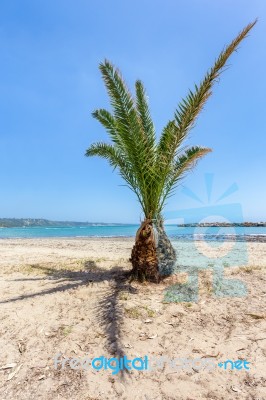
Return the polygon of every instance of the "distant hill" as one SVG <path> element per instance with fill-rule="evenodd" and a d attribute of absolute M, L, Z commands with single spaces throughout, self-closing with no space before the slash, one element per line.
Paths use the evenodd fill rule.
<path fill-rule="evenodd" d="M 87 222 L 65 221 L 52 221 L 44 219 L 36 219 L 28 218 L 24 219 L 10 218 L 0 218 L 0 227 L 14 228 L 17 227 L 45 227 L 54 226 L 52 227 L 58 226 L 62 227 L 85 226 L 106 225 L 106 226 L 111 225 L 123 225 L 125 224 L 121 224 L 113 223 L 112 224 L 106 223 L 97 223 Z"/>

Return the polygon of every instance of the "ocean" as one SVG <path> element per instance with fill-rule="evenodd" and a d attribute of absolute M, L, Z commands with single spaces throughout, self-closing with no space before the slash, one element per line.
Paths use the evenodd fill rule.
<path fill-rule="evenodd" d="M 139 226 L 140 225 L 104 225 L 96 224 L 91 226 L 81 227 L 76 226 L 72 227 L 32 227 L 10 228 L 0 228 L 0 239 L 15 238 L 76 238 L 99 237 L 134 237 Z M 217 241 L 231 240 L 244 241 L 266 241 L 266 227 L 178 227 L 175 225 L 166 225 L 166 232 L 172 239 L 186 241 L 194 240 Z"/>

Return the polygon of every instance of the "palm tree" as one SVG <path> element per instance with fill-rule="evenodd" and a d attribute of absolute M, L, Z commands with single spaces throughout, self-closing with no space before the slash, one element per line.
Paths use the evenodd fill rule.
<path fill-rule="evenodd" d="M 86 150 L 86 156 L 99 156 L 108 160 L 111 166 L 117 169 L 129 188 L 135 193 L 145 217 L 137 233 L 131 256 L 133 278 L 140 280 L 159 281 L 161 277 L 171 274 L 174 267 L 176 256 L 171 244 L 164 231 L 162 213 L 166 201 L 189 170 L 193 168 L 198 160 L 210 152 L 210 148 L 198 146 L 184 147 L 183 143 L 212 92 L 212 87 L 226 67 L 227 60 L 238 47 L 241 41 L 246 37 L 257 21 L 246 26 L 232 42 L 224 49 L 199 85 L 195 85 L 194 90 L 189 90 L 187 97 L 181 100 L 175 112 L 173 119 L 168 122 L 162 131 L 160 138 L 157 141 L 155 129 L 150 113 L 145 90 L 142 82 L 137 80 L 135 84 L 135 98 L 131 95 L 119 71 L 106 59 L 99 67 L 110 98 L 113 113 L 103 109 L 95 110 L 92 115 L 103 125 L 111 139 L 111 143 L 94 143 Z"/>

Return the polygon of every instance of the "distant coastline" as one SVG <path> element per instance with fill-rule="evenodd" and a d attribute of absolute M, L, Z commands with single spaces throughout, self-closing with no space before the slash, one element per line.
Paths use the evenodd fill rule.
<path fill-rule="evenodd" d="M 0 228 L 13 228 L 36 227 L 80 227 L 103 226 L 124 226 L 137 225 L 139 224 L 121 223 L 115 223 L 93 222 L 61 221 L 54 221 L 45 219 L 23 218 L 20 219 L 16 218 L 0 218 Z M 194 223 L 180 224 L 176 224 L 176 226 L 181 227 L 266 227 L 266 222 L 246 222 L 240 223 L 210 222 L 204 223 Z"/>
<path fill-rule="evenodd" d="M 53 221 L 45 219 L 22 218 L 21 219 L 15 218 L 0 218 L 0 228 L 10 228 L 33 227 L 79 227 L 102 226 L 118 226 L 129 225 L 131 224 L 115 223 L 90 222 L 65 221 Z"/>

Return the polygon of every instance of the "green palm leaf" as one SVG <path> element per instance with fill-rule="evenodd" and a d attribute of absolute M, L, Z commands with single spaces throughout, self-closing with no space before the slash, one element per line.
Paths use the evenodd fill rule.
<path fill-rule="evenodd" d="M 182 99 L 175 113 L 174 120 L 170 121 L 171 129 L 169 129 L 169 122 L 161 137 L 158 147 L 158 153 L 164 158 L 165 151 L 170 156 L 175 153 L 191 129 L 193 127 L 198 116 L 202 110 L 206 102 L 212 93 L 211 91 L 214 84 L 218 79 L 220 75 L 224 70 L 228 59 L 237 49 L 242 40 L 245 39 L 252 28 L 256 24 L 257 20 L 247 25 L 231 43 L 220 54 L 215 62 L 213 67 L 209 70 L 199 86 L 195 85 L 194 91 L 189 90 L 189 92 L 186 98 Z"/>
<path fill-rule="evenodd" d="M 105 85 L 110 98 L 112 112 L 102 109 L 94 111 L 92 115 L 104 126 L 113 144 L 98 143 L 92 144 L 86 152 L 86 156 L 92 156 L 96 155 L 107 159 L 112 167 L 117 168 L 129 188 L 136 194 L 146 218 L 155 218 L 161 213 L 167 198 L 173 194 L 174 190 L 186 173 L 194 167 L 198 160 L 211 151 L 207 148 L 196 146 L 184 150 L 184 141 L 195 124 L 197 118 L 211 94 L 213 86 L 225 68 L 228 59 L 238 47 L 241 41 L 245 38 L 256 23 L 256 20 L 246 26 L 232 42 L 222 51 L 212 67 L 198 86 L 196 84 L 193 91 L 189 90 L 188 95 L 182 99 L 175 112 L 173 119 L 168 122 L 164 128 L 157 144 L 156 133 L 150 112 L 146 93 L 142 82 L 138 80 L 135 85 L 135 97 L 132 96 L 118 69 L 107 60 L 100 64 L 100 68 Z"/>
<path fill-rule="evenodd" d="M 172 167 L 170 172 L 167 177 L 163 190 L 163 194 L 161 200 L 159 208 L 159 212 L 161 211 L 164 205 L 165 201 L 173 192 L 177 185 L 184 177 L 188 172 L 194 168 L 199 160 L 207 154 L 212 151 L 210 148 L 206 148 L 198 146 L 193 146 L 183 152 L 176 160 Z"/>

